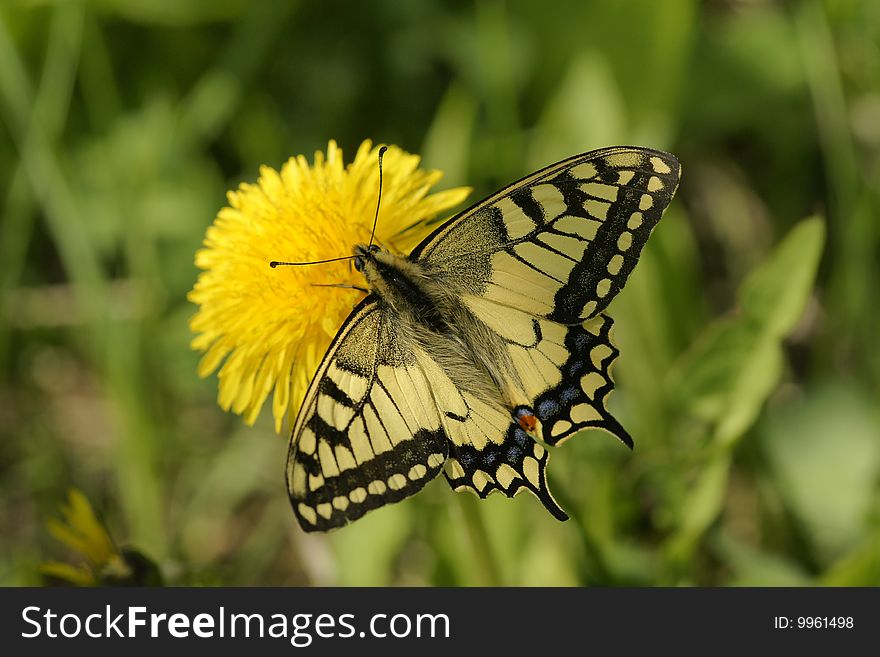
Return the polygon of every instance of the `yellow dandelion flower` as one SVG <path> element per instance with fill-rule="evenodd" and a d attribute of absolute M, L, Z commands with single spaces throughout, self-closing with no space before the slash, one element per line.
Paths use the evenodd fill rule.
<path fill-rule="evenodd" d="M 353 162 L 345 166 L 341 149 L 331 140 L 326 154 L 317 151 L 312 166 L 303 155 L 286 161 L 280 172 L 262 166 L 257 184 L 244 184 L 228 195 L 229 206 L 222 209 L 207 232 L 203 248 L 196 253 L 196 265 L 203 270 L 188 298 L 200 307 L 189 325 L 197 335 L 191 346 L 205 352 L 197 370 L 202 378 L 219 369 L 219 404 L 225 409 L 243 415 L 248 424 L 253 424 L 268 395 L 274 391 L 273 410 L 276 430 L 280 433 L 285 415 L 295 416 L 309 383 L 326 349 L 347 315 L 364 294 L 357 290 L 319 285 L 363 285 L 363 280 L 347 260 L 311 266 L 270 269 L 270 260 L 317 261 L 351 254 L 353 245 L 370 241 L 379 183 L 377 164 L 378 149 L 368 140 L 361 143 Z M 384 156 L 382 202 L 375 241 L 398 253 L 406 253 L 424 237 L 439 214 L 461 203 L 471 190 L 460 188 L 429 194 L 443 173 L 419 169 L 420 158 L 391 145 Z"/>

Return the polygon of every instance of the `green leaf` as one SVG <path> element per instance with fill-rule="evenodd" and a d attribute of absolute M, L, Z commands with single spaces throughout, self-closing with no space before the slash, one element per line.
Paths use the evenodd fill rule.
<path fill-rule="evenodd" d="M 733 379 L 726 405 L 716 425 L 715 439 L 722 444 L 730 444 L 734 442 L 754 424 L 765 401 L 776 387 L 782 375 L 784 358 L 780 345 L 771 338 L 764 338 L 756 341 L 747 358 L 741 362 L 737 376 Z"/>
<path fill-rule="evenodd" d="M 825 574 L 822 578 L 822 584 L 828 586 L 880 586 L 880 529 L 876 529 L 850 552 L 836 562 Z"/>
<path fill-rule="evenodd" d="M 666 553 L 673 567 L 679 566 L 690 558 L 700 538 L 719 514 L 723 503 L 730 464 L 730 449 L 757 419 L 766 400 L 778 384 L 784 370 L 784 357 L 781 345 L 782 339 L 800 317 L 811 290 L 824 240 L 824 225 L 819 218 L 810 218 L 798 224 L 768 258 L 743 282 L 740 292 L 742 311 L 739 315 L 716 321 L 684 356 L 670 377 L 673 395 L 688 411 L 713 425 L 711 437 L 714 447 L 680 512 L 677 528 L 667 542 Z"/>
<path fill-rule="evenodd" d="M 670 376 L 673 395 L 688 411 L 715 425 L 715 438 L 722 443 L 732 443 L 754 423 L 764 402 L 775 388 L 783 371 L 782 339 L 800 318 L 812 288 L 824 240 L 824 222 L 815 216 L 801 222 L 790 232 L 764 263 L 751 273 L 741 287 L 739 294 L 741 314 L 716 321 L 681 359 Z"/>
<path fill-rule="evenodd" d="M 810 217 L 793 228 L 767 261 L 753 271 L 742 285 L 738 294 L 743 316 L 758 325 L 765 332 L 780 338 L 793 328 L 801 316 L 810 294 L 825 241 L 825 221 L 819 217 Z"/>
<path fill-rule="evenodd" d="M 715 519 L 722 505 L 728 481 L 730 466 L 730 455 L 723 451 L 706 465 L 685 501 L 681 514 L 678 528 L 666 543 L 665 552 L 668 559 L 677 570 L 689 560 L 698 541 Z"/>
<path fill-rule="evenodd" d="M 756 330 L 737 319 L 723 318 L 714 322 L 694 344 L 679 362 L 673 372 L 671 385 L 675 398 L 683 402 L 689 412 L 709 422 L 714 422 L 721 418 L 728 406 L 730 393 L 735 384 L 736 373 L 755 347 L 759 339 Z"/>
<path fill-rule="evenodd" d="M 760 435 L 762 447 L 782 499 L 801 527 L 820 562 L 827 563 L 855 547 L 868 529 L 870 512 L 880 468 L 880 419 L 875 406 L 856 389 L 847 385 L 833 385 L 811 392 L 808 396 L 775 411 L 768 419 Z"/>
<path fill-rule="evenodd" d="M 815 582 L 797 565 L 784 556 L 768 552 L 744 542 L 726 533 L 721 533 L 714 546 L 720 557 L 733 572 L 733 577 L 730 583 L 735 586 L 815 586 Z"/>

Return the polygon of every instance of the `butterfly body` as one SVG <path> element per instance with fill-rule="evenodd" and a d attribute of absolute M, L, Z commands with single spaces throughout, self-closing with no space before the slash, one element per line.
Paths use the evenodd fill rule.
<path fill-rule="evenodd" d="M 453 488 L 477 493 L 481 497 L 497 491 L 511 497 L 524 489 L 533 492 L 557 519 L 568 518 L 550 494 L 544 474 L 551 447 L 586 427 L 604 428 L 632 447 L 632 439 L 606 409 L 605 401 L 613 386 L 609 369 L 618 352 L 609 339 L 612 321 L 603 311 L 635 265 L 640 250 L 678 185 L 679 164 L 670 154 L 633 147 L 617 147 L 570 158 L 509 186 L 439 227 L 406 257 L 372 245 L 355 247 L 354 262 L 371 292 L 354 309 L 330 347 L 315 376 L 293 430 L 286 474 L 292 505 L 304 530 L 326 530 L 349 523 L 372 509 L 411 496 L 442 471 Z"/>
<path fill-rule="evenodd" d="M 500 411 L 510 412 L 516 405 L 527 401 L 527 395 L 507 352 L 504 340 L 495 332 L 488 330 L 461 302 L 465 290 L 446 277 L 417 261 L 396 255 L 387 250 L 359 245 L 355 251 L 355 265 L 363 274 L 377 304 L 385 314 L 389 323 L 397 327 L 398 339 L 405 351 L 428 353 L 455 385 L 461 390 L 482 399 Z"/>

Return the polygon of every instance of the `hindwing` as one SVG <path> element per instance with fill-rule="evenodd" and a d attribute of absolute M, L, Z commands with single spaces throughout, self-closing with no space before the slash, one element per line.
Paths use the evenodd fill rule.
<path fill-rule="evenodd" d="M 599 428 L 610 432 L 632 449 L 632 438 L 608 411 L 605 401 L 613 388 L 610 369 L 619 352 L 611 342 L 612 319 L 604 313 L 581 324 L 566 326 L 532 317 L 530 343 L 515 342 L 507 338 L 512 367 L 506 382 L 509 390 L 520 389 L 512 395 L 516 400 L 505 418 L 495 424 L 495 436 L 477 441 L 468 439 L 453 440 L 444 472 L 449 483 L 455 490 L 471 490 L 483 498 L 496 491 L 512 497 L 522 490 L 531 490 L 554 516 L 563 520 L 568 518 L 550 494 L 545 471 L 550 456 L 544 445 L 556 446 L 584 428 Z M 447 419 L 443 422 L 449 436 L 457 434 L 448 426 L 454 422 Z M 507 308 L 506 313 L 513 322 L 520 312 Z M 472 421 L 470 417 L 461 417 L 461 422 Z"/>

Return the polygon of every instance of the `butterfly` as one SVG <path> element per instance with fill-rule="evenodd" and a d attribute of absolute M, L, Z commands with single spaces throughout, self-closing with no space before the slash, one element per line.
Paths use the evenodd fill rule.
<path fill-rule="evenodd" d="M 612 319 L 603 312 L 630 275 L 648 238 L 677 189 L 681 170 L 677 158 L 665 152 L 639 147 L 610 147 L 570 157 L 515 182 L 440 225 L 405 257 L 373 244 L 355 246 L 353 263 L 365 279 L 370 293 L 356 305 L 334 338 L 313 379 L 292 430 L 286 472 L 288 491 L 294 512 L 304 531 L 325 531 L 348 524 L 372 510 L 413 495 L 442 472 L 455 491 L 470 490 L 482 498 L 497 491 L 511 498 L 524 489 L 534 494 L 552 515 L 563 521 L 568 517 L 549 492 L 546 474 L 549 450 L 584 428 L 603 428 L 632 448 L 632 439 L 605 406 L 613 385 L 609 369 L 619 352 L 611 342 Z"/>

